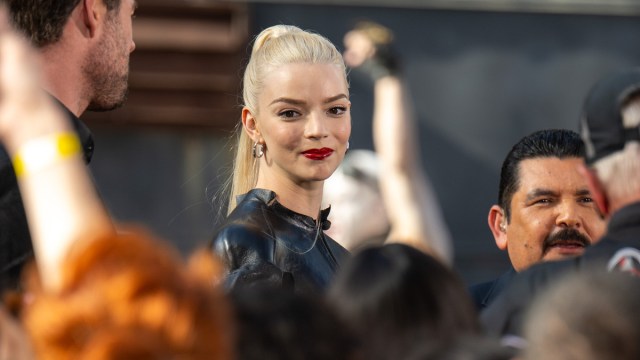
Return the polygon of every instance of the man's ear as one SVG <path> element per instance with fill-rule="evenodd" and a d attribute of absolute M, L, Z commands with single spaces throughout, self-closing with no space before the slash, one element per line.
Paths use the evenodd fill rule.
<path fill-rule="evenodd" d="M 508 245 L 508 241 L 506 232 L 507 224 L 507 220 L 504 211 L 501 207 L 497 205 L 493 205 L 490 209 L 488 216 L 488 225 L 494 237 L 497 247 L 502 250 L 506 250 Z"/>
<path fill-rule="evenodd" d="M 246 131 L 248 135 L 254 142 L 258 142 L 262 143 L 263 141 L 260 131 L 258 127 L 257 122 L 255 117 L 247 107 L 242 108 L 242 123 L 244 131 Z"/>
<path fill-rule="evenodd" d="M 578 172 L 584 176 L 587 181 L 587 185 L 590 192 L 592 198 L 596 204 L 597 207 L 603 217 L 607 217 L 609 214 L 609 204 L 608 199 L 601 183 L 597 176 L 596 171 L 588 167 L 584 162 L 579 165 Z"/>
<path fill-rule="evenodd" d="M 106 18 L 107 14 L 107 10 L 106 5 L 103 0 L 81 0 L 79 6 L 81 6 L 82 20 L 87 33 L 91 37 L 95 37 L 101 24 Z"/>

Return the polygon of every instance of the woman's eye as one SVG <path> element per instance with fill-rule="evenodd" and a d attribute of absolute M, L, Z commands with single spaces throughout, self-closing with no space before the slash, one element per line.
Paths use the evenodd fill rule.
<path fill-rule="evenodd" d="M 278 115 L 285 118 L 291 118 L 295 117 L 299 115 L 299 113 L 293 110 L 287 110 L 279 113 Z"/>
<path fill-rule="evenodd" d="M 346 107 L 338 106 L 339 107 L 334 107 L 329 110 L 329 113 L 333 115 L 340 115 L 346 112 Z"/>

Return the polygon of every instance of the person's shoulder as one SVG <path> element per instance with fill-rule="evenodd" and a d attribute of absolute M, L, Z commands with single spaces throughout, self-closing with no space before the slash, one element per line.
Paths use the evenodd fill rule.
<path fill-rule="evenodd" d="M 211 244 L 211 250 L 215 254 L 225 263 L 226 267 L 230 270 L 243 266 L 246 262 L 250 262 L 258 260 L 270 260 L 273 256 L 275 243 L 270 235 L 264 231 L 245 223 L 232 223 L 225 226 L 215 235 Z"/>
<path fill-rule="evenodd" d="M 327 246 L 336 259 L 336 261 L 340 264 L 347 260 L 351 255 L 350 251 L 348 250 L 339 243 L 333 239 L 325 233 L 324 234 Z"/>
<path fill-rule="evenodd" d="M 474 284 L 468 287 L 468 291 L 476 307 L 476 309 L 481 310 L 487 307 L 507 286 L 515 275 L 517 274 L 513 267 L 496 278 L 489 281 Z"/>
<path fill-rule="evenodd" d="M 515 274 L 503 291 L 509 301 L 516 303 L 528 303 L 537 293 L 546 288 L 564 274 L 577 270 L 580 266 L 581 257 L 574 258 L 560 261 L 552 261 L 537 263 L 525 270 Z"/>
<path fill-rule="evenodd" d="M 492 303 L 481 312 L 481 321 L 489 334 L 504 334 L 520 335 L 525 312 L 534 297 L 564 275 L 579 268 L 579 257 L 567 260 L 538 263 L 523 271 L 518 273 L 511 279 L 502 293 L 497 296 Z"/>
<path fill-rule="evenodd" d="M 259 259 L 271 259 L 275 245 L 275 241 L 265 221 L 263 213 L 265 207 L 264 203 L 253 198 L 249 198 L 245 197 L 237 206 L 217 230 L 214 235 L 211 244 L 212 251 L 224 261 L 230 270 L 242 266 L 243 262 Z"/>
<path fill-rule="evenodd" d="M 481 310 L 487 306 L 487 297 L 491 292 L 498 278 L 479 283 L 474 284 L 468 287 L 468 292 L 472 300 L 476 307 L 476 309 Z"/>
<path fill-rule="evenodd" d="M 541 287 L 546 287 L 551 282 L 556 281 L 559 275 L 578 269 L 583 260 L 582 256 L 559 261 L 552 261 L 537 263 L 521 273 L 518 273 L 513 282 L 519 282 L 528 284 L 528 286 L 534 290 Z"/>
<path fill-rule="evenodd" d="M 213 238 L 213 242 L 214 246 L 219 246 L 224 245 L 225 247 L 236 246 L 240 246 L 244 243 L 252 244 L 257 241 L 264 242 L 270 237 L 267 233 L 256 224 L 249 221 L 243 222 L 231 222 L 224 225 L 217 231 Z"/>

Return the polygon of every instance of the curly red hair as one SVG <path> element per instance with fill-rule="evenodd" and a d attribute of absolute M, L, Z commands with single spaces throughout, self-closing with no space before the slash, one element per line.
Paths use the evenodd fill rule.
<path fill-rule="evenodd" d="M 74 248 L 64 265 L 62 290 L 58 292 L 46 292 L 33 280 L 27 286 L 34 295 L 34 301 L 24 309 L 23 321 L 31 337 L 39 359 L 153 359 L 157 358 L 200 359 L 231 359 L 233 346 L 231 313 L 226 298 L 212 283 L 221 275 L 221 265 L 205 251 L 195 253 L 186 267 L 178 254 L 143 231 L 137 230 L 89 242 L 87 245 Z"/>

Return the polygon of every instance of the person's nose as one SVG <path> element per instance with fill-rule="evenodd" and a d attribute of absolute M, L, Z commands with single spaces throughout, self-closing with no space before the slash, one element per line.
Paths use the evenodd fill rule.
<path fill-rule="evenodd" d="M 135 42 L 132 38 L 130 45 L 130 53 L 131 53 L 135 50 L 136 46 Z"/>
<path fill-rule="evenodd" d="M 582 227 L 582 220 L 580 214 L 579 204 L 575 203 L 575 201 L 563 201 L 558 208 L 558 213 L 556 219 L 556 225 L 561 227 L 574 228 L 578 228 Z"/>
<path fill-rule="evenodd" d="M 327 119 L 323 114 L 319 114 L 316 112 L 312 112 L 309 116 L 305 128 L 305 137 L 313 139 L 320 139 L 328 136 L 326 124 Z"/>

